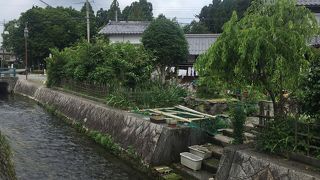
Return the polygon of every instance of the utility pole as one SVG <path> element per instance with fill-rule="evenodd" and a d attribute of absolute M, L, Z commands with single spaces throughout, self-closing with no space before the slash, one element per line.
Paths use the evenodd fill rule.
<path fill-rule="evenodd" d="M 87 40 L 89 44 L 90 42 L 90 19 L 89 8 L 89 4 L 88 0 L 86 0 L 86 12 L 87 26 Z"/>
<path fill-rule="evenodd" d="M 24 31 L 25 45 L 25 66 L 26 80 L 28 79 L 28 49 L 27 51 L 28 46 L 26 45 L 28 45 L 27 41 L 29 34 L 28 28 L 27 26 L 28 22 L 27 24 L 26 22 Z"/>
<path fill-rule="evenodd" d="M 115 17 L 115 21 L 118 22 L 118 12 L 116 8 Z"/>
<path fill-rule="evenodd" d="M 2 50 L 3 50 L 2 54 L 3 52 L 2 57 L 1 64 L 1 68 L 3 68 L 5 57 L 5 50 L 3 45 L 3 41 L 2 44 Z M 3 38 L 5 30 L 5 20 L 3 20 L 3 31 L 2 38 Z M 4 40 L 5 39 L 1 40 L 4 41 Z"/>

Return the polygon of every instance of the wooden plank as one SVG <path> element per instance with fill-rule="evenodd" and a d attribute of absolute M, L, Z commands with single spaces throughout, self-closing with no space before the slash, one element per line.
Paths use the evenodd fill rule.
<path fill-rule="evenodd" d="M 203 115 L 196 114 L 188 112 L 180 111 L 171 111 L 167 113 L 178 114 L 184 114 L 193 116 L 201 118 L 205 118 L 205 116 Z"/>
<path fill-rule="evenodd" d="M 189 108 L 185 107 L 181 105 L 177 105 L 179 106 L 174 106 L 179 109 L 180 109 L 194 113 L 204 115 L 206 117 L 216 118 L 216 116 L 214 116 L 207 114 L 199 112 Z"/>
<path fill-rule="evenodd" d="M 189 119 L 180 117 L 175 115 L 169 114 L 171 113 L 166 113 L 158 110 L 152 109 L 150 109 L 150 111 L 161 114 L 162 115 L 163 115 L 174 118 L 178 120 L 186 121 L 187 122 L 191 122 Z"/>

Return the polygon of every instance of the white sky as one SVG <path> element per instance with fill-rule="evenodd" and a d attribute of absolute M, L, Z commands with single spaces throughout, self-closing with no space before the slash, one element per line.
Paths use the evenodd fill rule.
<path fill-rule="evenodd" d="M 147 0 L 153 4 L 153 10 L 154 16 L 163 13 L 166 17 L 170 18 L 177 17 L 178 21 L 182 23 L 187 23 L 193 20 L 195 15 L 199 13 L 202 7 L 211 3 L 213 0 Z M 33 7 L 33 5 L 42 7 L 46 6 L 38 0 L 0 0 L 0 21 L 2 24 L 4 20 L 7 21 L 19 18 L 20 14 Z M 80 9 L 83 5 L 84 0 L 43 0 L 52 6 L 64 6 L 68 7 L 71 6 L 76 9 Z M 110 7 L 112 0 L 89 0 L 95 11 L 101 8 L 106 9 Z M 136 0 L 118 0 L 122 11 L 125 6 L 130 5 L 130 4 Z M 3 29 L 3 25 L 0 25 L 0 32 L 2 33 Z M 2 38 L 0 35 L 0 42 L 2 42 Z"/>

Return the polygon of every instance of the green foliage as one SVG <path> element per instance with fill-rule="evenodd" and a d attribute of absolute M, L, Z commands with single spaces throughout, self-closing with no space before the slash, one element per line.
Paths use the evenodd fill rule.
<path fill-rule="evenodd" d="M 209 79 L 205 77 L 202 76 L 198 78 L 196 85 L 197 85 L 196 94 L 199 98 L 204 98 L 208 99 L 217 98 L 221 98 L 223 95 L 223 90 L 227 88 L 226 87 L 225 84 L 217 79 L 213 78 Z"/>
<path fill-rule="evenodd" d="M 156 62 L 156 66 L 159 67 L 162 75 L 162 81 L 164 81 L 166 67 L 173 67 L 184 61 L 187 59 L 188 51 L 188 45 L 184 35 L 183 31 L 178 24 L 162 16 L 161 16 L 151 22 L 151 23 L 144 33 L 142 38 L 142 42 L 145 48 L 154 54 L 157 59 Z"/>
<path fill-rule="evenodd" d="M 104 8 L 100 8 L 97 12 L 96 14 L 97 28 L 101 28 L 109 22 L 108 13 L 108 11 L 103 9 Z"/>
<path fill-rule="evenodd" d="M 305 55 L 312 54 L 311 48 L 305 41 L 311 39 L 318 31 L 318 25 L 314 16 L 309 10 L 304 7 L 298 6 L 291 0 L 280 0 L 268 5 L 255 3 L 251 6 L 247 14 L 240 20 L 239 20 L 235 12 L 229 22 L 225 24 L 223 32 L 214 45 L 203 55 L 197 61 L 196 66 L 199 76 L 209 81 L 213 79 L 222 80 L 228 84 L 232 84 L 237 87 L 242 87 L 248 85 L 254 86 L 268 93 L 274 104 L 276 115 L 280 115 L 284 105 L 283 102 L 282 91 L 287 90 L 292 93 L 297 89 L 298 85 L 301 81 L 301 75 L 308 69 L 308 61 Z"/>
<path fill-rule="evenodd" d="M 189 24 L 183 27 L 184 33 L 187 34 L 205 34 L 210 33 L 210 32 L 206 26 L 201 22 L 198 22 L 194 20 L 195 21 L 193 21 Z"/>
<path fill-rule="evenodd" d="M 231 16 L 233 11 L 235 11 L 240 15 L 238 16 L 242 17 L 247 8 L 250 6 L 251 0 L 222 0 L 224 1 L 218 0 L 213 0 L 211 4 L 202 8 L 201 12 L 198 16 L 199 19 L 201 24 L 204 24 L 209 31 L 215 33 L 221 33 L 223 25 L 229 20 Z"/>
<path fill-rule="evenodd" d="M 9 144 L 4 136 L 0 133 L 0 171 L 0 179 L 8 179 L 12 180 L 16 179 L 15 169 L 12 160 L 12 153 Z"/>
<path fill-rule="evenodd" d="M 244 126 L 246 119 L 247 116 L 245 110 L 245 105 L 239 101 L 231 106 L 231 117 L 233 128 L 233 132 L 234 144 L 243 144 L 244 140 Z"/>
<path fill-rule="evenodd" d="M 148 82 L 138 86 L 133 90 L 122 88 L 118 89 L 114 89 L 111 93 L 107 98 L 107 104 L 114 107 L 125 109 L 134 109 L 139 108 L 143 109 L 154 108 L 168 107 L 177 105 L 183 102 L 183 98 L 187 96 L 187 91 L 181 87 L 175 84 L 166 84 L 162 85 L 161 83 L 157 82 Z"/>
<path fill-rule="evenodd" d="M 262 130 L 262 132 L 258 134 L 257 141 L 257 148 L 262 151 L 273 153 L 280 153 L 293 152 L 295 148 L 294 141 L 294 131 L 293 120 L 291 119 L 280 119 L 282 120 L 272 121 L 267 124 L 266 128 Z"/>
<path fill-rule="evenodd" d="M 113 0 L 108 11 L 107 12 L 107 16 L 109 20 L 116 21 L 116 15 L 118 16 L 118 20 L 120 20 L 122 16 L 120 8 L 119 3 L 117 0 Z"/>
<path fill-rule="evenodd" d="M 55 56 L 51 58 L 48 58 L 46 62 L 47 64 L 47 86 L 49 87 L 53 87 L 51 86 L 56 85 L 60 84 L 61 79 L 65 76 L 64 70 L 64 66 L 67 62 L 67 60 L 63 54 L 59 53 L 60 52 L 56 49 L 52 49 L 52 53 L 56 55 Z"/>
<path fill-rule="evenodd" d="M 48 57 L 50 52 L 50 48 L 55 48 L 61 49 L 70 45 L 78 41 L 81 37 L 85 37 L 85 17 L 81 12 L 71 8 L 67 8 L 59 7 L 55 8 L 47 7 L 48 8 L 33 7 L 22 14 L 18 20 L 11 21 L 5 25 L 5 30 L 10 33 L 4 36 L 4 44 L 7 49 L 12 49 L 17 55 L 19 59 L 25 59 L 24 32 L 25 25 L 28 21 L 29 36 L 28 41 L 28 50 L 29 66 L 37 66 L 44 63 L 44 58 Z"/>
<path fill-rule="evenodd" d="M 302 96 L 300 100 L 300 102 L 302 105 L 302 111 L 308 115 L 318 120 L 319 124 L 320 122 L 320 108 L 319 110 L 320 104 L 320 80 L 319 82 L 320 76 L 320 53 L 318 52 L 316 57 L 315 58 L 311 63 L 309 71 L 307 73 L 301 86 L 302 90 Z"/>
<path fill-rule="evenodd" d="M 59 85 L 60 81 L 65 78 L 72 79 L 78 81 L 88 81 L 96 83 L 112 85 L 118 87 L 125 86 L 123 87 L 133 88 L 138 84 L 144 82 L 150 78 L 152 67 L 152 57 L 146 52 L 142 46 L 138 46 L 127 43 L 115 44 L 111 44 L 99 39 L 94 43 L 89 44 L 86 42 L 82 42 L 72 47 L 60 51 L 54 50 L 52 51 L 53 57 L 47 59 L 48 65 L 48 85 Z"/>
<path fill-rule="evenodd" d="M 123 20 L 128 21 L 150 21 L 153 19 L 153 15 L 152 10 L 153 12 L 153 7 L 151 3 L 146 0 L 140 0 L 136 2 L 134 2 L 129 6 L 126 7 L 123 11 Z"/>

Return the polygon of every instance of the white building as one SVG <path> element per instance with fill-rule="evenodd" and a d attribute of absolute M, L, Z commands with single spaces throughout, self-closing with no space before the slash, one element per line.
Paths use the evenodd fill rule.
<path fill-rule="evenodd" d="M 129 42 L 133 44 L 140 44 L 141 42 L 142 35 L 145 30 L 149 26 L 150 22 L 136 21 L 122 21 L 116 22 L 110 21 L 99 33 L 99 34 L 103 34 L 107 36 L 109 39 L 111 43 L 122 42 Z"/>

